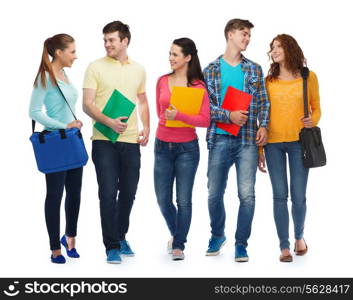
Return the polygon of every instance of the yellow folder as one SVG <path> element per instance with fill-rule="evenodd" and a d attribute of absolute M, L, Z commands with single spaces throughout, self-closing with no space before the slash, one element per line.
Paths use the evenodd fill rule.
<path fill-rule="evenodd" d="M 201 88 L 183 87 L 173 86 L 170 102 L 172 104 L 176 107 L 179 112 L 189 115 L 198 115 L 200 111 L 201 106 L 205 90 Z M 181 121 L 175 120 L 166 120 L 166 127 L 189 127 L 194 128 L 194 126 L 185 123 Z"/>

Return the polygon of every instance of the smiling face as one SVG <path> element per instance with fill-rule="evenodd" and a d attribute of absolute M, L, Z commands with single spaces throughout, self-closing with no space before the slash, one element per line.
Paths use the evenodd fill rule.
<path fill-rule="evenodd" d="M 68 43 L 67 47 L 63 50 L 57 49 L 55 53 L 55 59 L 58 59 L 63 67 L 71 67 L 75 59 L 76 61 L 77 57 L 76 52 L 75 42 L 70 42 L 72 43 Z"/>
<path fill-rule="evenodd" d="M 232 30 L 228 32 L 228 43 L 229 43 L 238 50 L 241 51 L 245 51 L 250 41 L 251 36 L 251 32 L 249 28 L 244 27 L 244 28 L 239 30 L 239 29 Z"/>
<path fill-rule="evenodd" d="M 283 47 L 282 47 L 280 42 L 276 40 L 273 41 L 275 42 L 273 42 L 270 54 L 273 61 L 273 62 L 278 63 L 280 64 L 285 62 L 285 55 Z"/>
<path fill-rule="evenodd" d="M 189 55 L 185 56 L 182 51 L 182 49 L 181 47 L 174 44 L 172 44 L 170 49 L 169 56 L 170 65 L 172 70 L 174 71 L 187 67 L 188 63 L 191 59 L 191 55 Z"/>
<path fill-rule="evenodd" d="M 118 30 L 117 32 L 108 33 L 104 34 L 104 46 L 108 57 L 116 58 L 119 57 L 122 53 L 126 51 L 128 44 L 128 38 L 120 39 Z"/>

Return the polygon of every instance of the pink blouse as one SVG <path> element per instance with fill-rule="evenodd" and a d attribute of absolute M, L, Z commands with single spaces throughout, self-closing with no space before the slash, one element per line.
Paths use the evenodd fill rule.
<path fill-rule="evenodd" d="M 168 84 L 168 75 L 161 76 L 157 82 L 156 93 L 156 100 L 157 114 L 159 118 L 159 122 L 156 134 L 156 137 L 160 140 L 167 142 L 174 142 L 178 143 L 191 141 L 197 138 L 197 136 L 195 128 L 185 127 L 165 127 L 166 120 L 165 115 L 165 110 L 169 107 L 171 94 Z M 205 86 L 201 81 L 191 87 L 199 88 L 203 88 L 205 91 L 200 111 L 198 115 L 190 115 L 184 114 L 178 111 L 175 117 L 175 119 L 196 127 L 208 127 L 210 122 L 210 106 L 208 94 Z"/>

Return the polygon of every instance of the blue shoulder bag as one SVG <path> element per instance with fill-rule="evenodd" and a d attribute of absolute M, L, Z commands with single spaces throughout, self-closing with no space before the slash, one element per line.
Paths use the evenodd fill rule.
<path fill-rule="evenodd" d="M 38 170 L 45 174 L 63 171 L 84 166 L 88 160 L 88 156 L 80 130 L 78 128 L 62 129 L 51 131 L 45 130 L 41 132 L 35 132 L 35 121 L 32 119 L 32 134 L 30 138 L 33 148 L 37 164 Z M 59 86 L 58 88 L 68 106 L 75 119 L 77 119 L 65 97 Z"/>

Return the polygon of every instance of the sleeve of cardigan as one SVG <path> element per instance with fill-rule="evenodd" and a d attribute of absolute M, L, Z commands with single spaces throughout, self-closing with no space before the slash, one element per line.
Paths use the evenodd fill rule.
<path fill-rule="evenodd" d="M 178 111 L 176 115 L 175 120 L 183 121 L 185 123 L 198 127 L 208 127 L 210 122 L 210 104 L 208 95 L 207 90 L 208 89 L 204 88 L 205 92 L 204 95 L 199 114 L 197 115 L 190 115 L 184 114 Z"/>
<path fill-rule="evenodd" d="M 44 101 L 47 93 L 48 91 L 48 87 L 50 84 L 48 79 L 47 82 L 47 88 L 44 88 L 39 80 L 37 87 L 34 87 L 32 93 L 29 109 L 29 115 L 31 119 L 41 124 L 47 128 L 58 129 L 65 129 L 67 126 L 67 124 L 58 121 L 54 119 L 49 117 L 46 113 L 42 112 L 42 109 L 44 105 Z"/>
<path fill-rule="evenodd" d="M 160 87 L 161 81 L 163 77 L 164 76 L 160 77 L 157 81 L 156 88 L 156 105 L 157 115 L 159 119 L 160 113 L 160 103 L 159 105 L 160 97 Z"/>
<path fill-rule="evenodd" d="M 311 116 L 315 127 L 318 124 L 321 116 L 320 98 L 319 91 L 319 86 L 317 77 L 315 73 L 311 71 L 309 76 L 308 83 L 309 90 L 308 91 L 310 106 Z"/>

